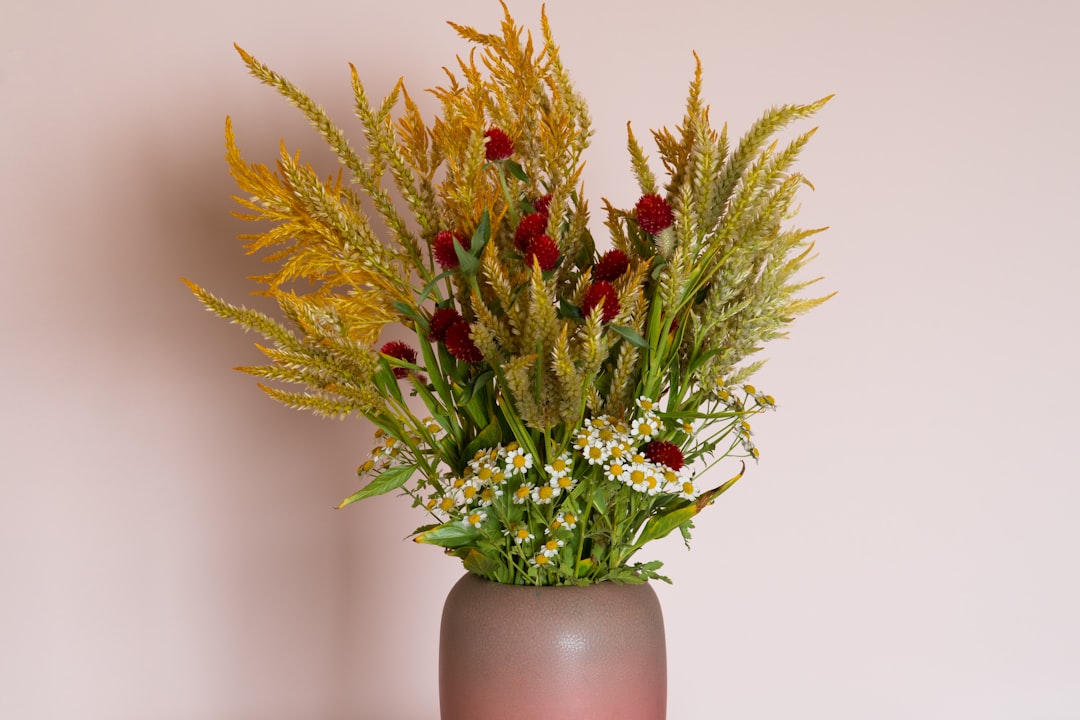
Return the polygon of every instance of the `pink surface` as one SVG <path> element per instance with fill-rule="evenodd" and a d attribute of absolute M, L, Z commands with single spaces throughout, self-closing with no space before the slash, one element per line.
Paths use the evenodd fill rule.
<path fill-rule="evenodd" d="M 692 553 L 672 537 L 642 555 L 663 560 L 676 585 L 658 587 L 668 637 L 669 717 L 679 720 L 810 718 L 849 720 L 1080 718 L 1080 593 L 1076 408 L 1080 406 L 1076 198 L 1080 5 L 1068 2 L 745 2 L 551 2 L 547 7 L 567 66 L 592 109 L 596 134 L 584 178 L 599 237 L 601 195 L 624 207 L 637 199 L 625 149 L 625 121 L 647 142 L 649 128 L 678 123 L 696 48 L 705 67 L 704 94 L 735 137 L 768 105 L 835 94 L 801 163 L 818 190 L 803 196 L 802 226 L 828 225 L 814 269 L 839 296 L 795 325 L 791 341 L 775 344 L 756 383 L 778 398 L 779 412 L 754 424 L 762 461 L 698 521 Z M 403 75 L 430 118 L 433 102 L 420 90 L 443 81 L 439 68 L 465 49 L 443 19 L 496 29 L 501 9 L 494 0 L 290 3 L 248 0 L 49 2 L 5 2 L 0 10 L 0 344 L 0 717 L 21 720 L 431 720 L 438 716 L 437 643 L 442 602 L 461 571 L 457 563 L 402 539 L 423 520 L 392 496 L 338 513 L 330 508 L 350 491 L 371 430 L 358 423 L 324 421 L 274 405 L 231 366 L 258 361 L 254 339 L 205 314 L 177 278 L 189 276 L 235 301 L 255 303 L 242 279 L 262 268 L 240 254 L 221 137 L 227 113 L 252 160 L 272 161 L 282 137 L 329 174 L 337 169 L 298 113 L 247 75 L 231 44 L 235 41 L 306 89 L 360 142 L 351 114 L 349 60 L 378 99 Z M 539 3 L 513 0 L 514 14 L 535 27 Z"/>
<path fill-rule="evenodd" d="M 444 607 L 440 632 L 440 720 L 549 720 L 663 720 L 666 716 L 666 650 L 662 609 L 651 585 L 617 585 L 609 582 L 583 587 L 528 587 L 496 584 L 467 574 L 450 590 Z"/>

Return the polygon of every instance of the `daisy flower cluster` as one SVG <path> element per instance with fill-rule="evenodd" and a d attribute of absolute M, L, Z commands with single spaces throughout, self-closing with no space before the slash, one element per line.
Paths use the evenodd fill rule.
<path fill-rule="evenodd" d="M 688 467 L 684 465 L 683 452 L 677 444 L 659 438 L 664 429 L 663 422 L 654 410 L 655 401 L 641 396 L 636 402 L 637 411 L 628 423 L 604 414 L 587 420 L 575 438 L 575 448 L 581 459 L 589 465 L 602 469 L 603 478 L 626 486 L 637 492 L 652 496 L 664 493 L 675 494 L 687 500 L 695 500 L 700 492 Z"/>
<path fill-rule="evenodd" d="M 613 506 L 623 504 L 628 511 L 646 520 L 656 507 L 696 501 L 702 493 L 679 445 L 660 438 L 670 431 L 656 410 L 656 401 L 646 397 L 637 398 L 633 414 L 627 420 L 603 414 L 586 419 L 569 448 L 542 465 L 516 441 L 477 451 L 460 474 L 444 471 L 433 483 L 423 506 L 441 523 L 455 523 L 503 545 L 502 551 L 536 570 L 552 570 L 575 552 L 585 537 L 575 532 L 591 498 L 598 492 Z M 688 436 L 689 425 L 678 425 L 674 429 Z M 375 449 L 379 458 L 387 456 L 382 447 Z"/>

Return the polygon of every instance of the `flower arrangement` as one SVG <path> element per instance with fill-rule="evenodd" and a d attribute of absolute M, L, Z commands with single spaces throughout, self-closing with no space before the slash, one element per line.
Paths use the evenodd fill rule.
<path fill-rule="evenodd" d="M 585 103 L 574 90 L 543 12 L 540 43 L 516 24 L 506 7 L 499 35 L 450 23 L 475 49 L 434 93 L 442 112 L 429 126 L 401 81 L 382 103 L 373 105 L 353 67 L 352 85 L 369 157 L 363 160 L 321 108 L 283 77 L 237 47 L 250 72 L 299 107 L 339 157 L 344 170 L 326 180 L 283 148 L 275 169 L 244 161 L 226 121 L 227 162 L 240 189 L 241 218 L 272 223 L 268 230 L 243 237 L 251 254 L 266 250 L 275 270 L 256 279 L 281 308 L 281 319 L 225 301 L 189 281 L 191 290 L 212 312 L 265 336 L 268 365 L 238 369 L 271 382 L 261 389 L 284 404 L 329 416 L 362 415 L 375 425 L 375 448 L 359 469 L 363 487 L 339 505 L 398 490 L 429 517 L 414 540 L 443 547 L 472 573 L 502 583 L 547 585 L 659 579 L 660 562 L 633 562 L 643 545 L 678 530 L 688 540 L 695 516 L 740 478 L 745 468 L 716 487 L 704 487 L 706 470 L 725 458 L 758 457 L 747 418 L 775 407 L 774 399 L 746 382 L 762 362 L 747 360 L 798 316 L 827 299 L 797 296 L 811 282 L 794 278 L 811 257 L 813 231 L 787 227 L 797 189 L 808 181 L 791 168 L 813 129 L 780 146 L 773 138 L 785 125 L 814 114 L 828 99 L 770 109 L 735 143 L 710 125 L 698 60 L 681 125 L 652 133 L 664 171 L 662 186 L 628 124 L 628 149 L 641 196 L 630 210 L 603 203 L 610 243 L 604 250 L 594 244 L 581 177 L 591 126 Z M 403 217 L 384 183 L 388 178 L 412 217 Z M 383 340 L 387 325 L 403 327 L 408 339 Z M 297 383 L 307 390 L 286 390 L 280 383 Z"/>

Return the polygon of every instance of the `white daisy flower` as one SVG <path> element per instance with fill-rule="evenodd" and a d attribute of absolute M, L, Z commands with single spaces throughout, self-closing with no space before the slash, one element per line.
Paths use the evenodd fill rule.
<path fill-rule="evenodd" d="M 528 564 L 539 567 L 549 566 L 552 562 L 550 557 L 541 552 L 529 559 Z"/>
<path fill-rule="evenodd" d="M 470 505 L 479 499 L 480 491 L 480 485 L 471 480 L 465 483 L 459 490 L 458 494 L 461 504 L 466 505 Z"/>
<path fill-rule="evenodd" d="M 560 548 L 562 548 L 565 544 L 564 540 L 554 538 L 545 542 L 541 550 L 541 553 L 549 558 L 555 557 L 558 553 Z"/>
<path fill-rule="evenodd" d="M 642 396 L 637 399 L 636 406 L 647 413 L 652 413 L 655 409 L 655 401 L 645 396 Z"/>
<path fill-rule="evenodd" d="M 487 518 L 487 513 L 480 508 L 469 513 L 463 521 L 466 524 L 474 527 L 479 528 Z"/>
<path fill-rule="evenodd" d="M 524 504 L 530 497 L 534 487 L 531 483 L 522 483 L 514 492 L 512 500 L 514 504 Z"/>
<path fill-rule="evenodd" d="M 516 448 L 507 453 L 505 460 L 505 464 L 506 474 L 510 476 L 524 474 L 532 467 L 533 461 L 532 455 L 526 452 L 521 448 Z"/>
<path fill-rule="evenodd" d="M 479 503 L 481 507 L 489 507 L 499 498 L 504 494 L 502 488 L 496 485 L 489 485 L 481 488 L 479 495 Z"/>
<path fill-rule="evenodd" d="M 517 524 L 511 529 L 504 529 L 503 534 L 512 538 L 515 544 L 519 545 L 533 540 L 534 536 L 528 526 Z"/>
<path fill-rule="evenodd" d="M 631 435 L 641 441 L 649 441 L 657 435 L 661 429 L 659 418 L 653 414 L 648 413 L 643 416 L 634 420 L 631 425 Z"/>
<path fill-rule="evenodd" d="M 549 482 L 549 485 L 554 488 L 557 488 L 559 492 L 566 491 L 568 492 L 576 486 L 576 481 L 570 474 L 557 477 L 552 477 Z"/>
<path fill-rule="evenodd" d="M 571 512 L 567 512 L 559 512 L 556 516 L 555 521 L 559 526 L 569 530 L 574 530 L 577 525 L 577 517 L 575 513 Z"/>
<path fill-rule="evenodd" d="M 607 478 L 615 482 L 626 483 L 629 476 L 630 468 L 620 461 L 611 461 L 605 468 L 605 474 Z"/>
<path fill-rule="evenodd" d="M 586 460 L 591 465 L 595 465 L 602 464 L 611 456 L 606 443 L 601 440 L 594 438 L 590 438 L 588 446 L 584 449 L 582 453 Z"/>
<path fill-rule="evenodd" d="M 533 501 L 538 504 L 549 504 L 562 492 L 557 486 L 549 485 L 539 485 L 532 488 L 531 495 Z"/>
<path fill-rule="evenodd" d="M 545 471 L 552 480 L 569 475 L 572 467 L 572 460 L 569 454 L 563 453 L 549 464 L 545 465 Z"/>
<path fill-rule="evenodd" d="M 679 497 L 689 500 L 696 500 L 701 493 L 701 491 L 692 478 L 684 478 L 681 483 L 679 493 Z"/>

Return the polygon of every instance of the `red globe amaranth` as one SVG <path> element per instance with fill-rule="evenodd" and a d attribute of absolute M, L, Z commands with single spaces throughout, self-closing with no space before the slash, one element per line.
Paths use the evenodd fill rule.
<path fill-rule="evenodd" d="M 600 281 L 592 284 L 585 292 L 581 309 L 584 316 L 589 317 L 594 309 L 602 304 L 602 321 L 606 323 L 611 322 L 619 312 L 620 306 L 615 289 L 609 282 Z"/>
<path fill-rule="evenodd" d="M 672 225 L 674 218 L 672 209 L 665 199 L 656 194 L 642 195 L 635 206 L 636 218 L 640 227 L 647 232 L 654 235 L 659 233 Z"/>
<path fill-rule="evenodd" d="M 453 325 L 463 321 L 461 316 L 454 308 L 443 308 L 435 311 L 429 323 L 429 338 L 438 342 L 444 342 L 447 330 Z"/>
<path fill-rule="evenodd" d="M 471 246 L 471 240 L 461 233 L 456 231 L 442 231 L 435 235 L 432 241 L 433 249 L 436 260 L 443 269 L 454 269 L 460 266 L 460 262 L 454 247 L 454 240 L 458 241 L 465 250 L 469 250 Z"/>
<path fill-rule="evenodd" d="M 383 345 L 380 351 L 383 354 L 412 364 L 416 364 L 417 356 L 416 351 L 407 344 L 400 341 L 392 341 Z M 395 377 L 399 379 L 407 377 L 409 371 L 404 368 L 392 368 Z"/>
<path fill-rule="evenodd" d="M 529 269 L 533 267 L 534 261 L 538 263 L 541 270 L 546 272 L 554 268 L 560 256 L 558 245 L 546 234 L 537 237 L 530 241 L 525 252 L 525 261 Z"/>
<path fill-rule="evenodd" d="M 504 160 L 512 156 L 514 151 L 514 147 L 513 142 L 510 138 L 502 129 L 493 126 L 484 133 L 484 136 L 487 140 L 485 150 L 486 161 L 493 162 Z"/>
<path fill-rule="evenodd" d="M 445 335 L 445 344 L 448 350 L 456 359 L 471 363 L 483 361 L 483 355 L 474 343 L 470 334 L 471 327 L 467 322 L 461 321 L 448 328 Z"/>
<path fill-rule="evenodd" d="M 612 249 L 604 254 L 594 266 L 592 276 L 596 281 L 612 282 L 620 277 L 625 273 L 629 266 L 629 260 L 626 254 L 622 251 L 618 249 Z"/>
<path fill-rule="evenodd" d="M 535 212 L 543 214 L 546 218 L 549 214 L 549 209 L 552 198 L 552 194 L 547 194 L 535 200 L 532 204 Z"/>
<path fill-rule="evenodd" d="M 527 251 L 530 242 L 544 233 L 547 223 L 547 217 L 545 213 L 535 212 L 526 215 L 521 219 L 514 233 L 514 245 L 523 254 Z"/>
<path fill-rule="evenodd" d="M 655 463 L 662 464 L 676 471 L 680 470 L 684 464 L 684 457 L 679 447 L 673 443 L 666 441 L 654 441 L 644 445 L 644 453 L 647 459 Z"/>

